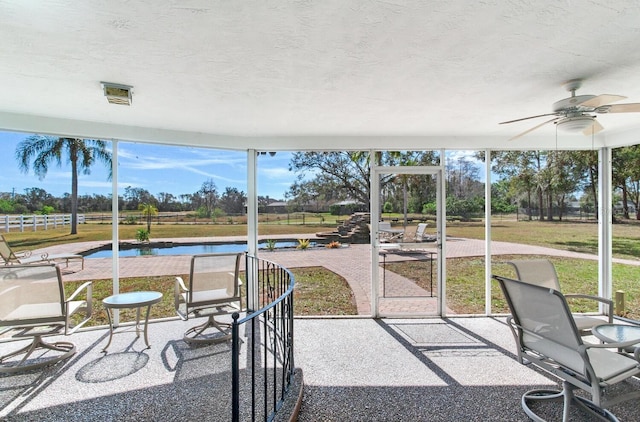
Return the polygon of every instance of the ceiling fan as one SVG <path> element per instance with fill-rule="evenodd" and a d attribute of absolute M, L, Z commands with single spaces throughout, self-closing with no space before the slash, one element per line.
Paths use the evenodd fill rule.
<path fill-rule="evenodd" d="M 502 122 L 498 124 L 506 124 L 531 119 L 548 116 L 554 116 L 553 118 L 535 126 L 509 139 L 514 140 L 549 123 L 554 123 L 561 129 L 574 132 L 581 131 L 586 135 L 591 135 L 599 132 L 604 129 L 596 119 L 596 114 L 640 112 L 640 103 L 631 103 L 612 105 L 611 103 L 628 98 L 624 96 L 606 94 L 598 95 L 576 95 L 576 90 L 580 88 L 582 81 L 581 79 L 575 79 L 566 82 L 565 87 L 571 93 L 570 97 L 558 101 L 553 104 L 553 112 Z"/>

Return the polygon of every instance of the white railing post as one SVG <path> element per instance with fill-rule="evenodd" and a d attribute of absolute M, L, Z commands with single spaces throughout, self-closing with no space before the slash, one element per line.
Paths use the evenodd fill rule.
<path fill-rule="evenodd" d="M 34 213 L 34 215 L 32 215 L 33 223 L 33 230 L 34 232 L 37 231 L 37 217 Z"/>
<path fill-rule="evenodd" d="M 43 215 L 43 222 L 44 230 L 46 231 L 48 227 L 48 215 L 44 214 L 46 215 Z"/>
<path fill-rule="evenodd" d="M 24 215 L 21 214 L 20 217 L 20 232 L 24 232 Z"/>
<path fill-rule="evenodd" d="M 10 232 L 9 217 L 7 214 L 5 217 L 5 230 L 8 234 Z"/>

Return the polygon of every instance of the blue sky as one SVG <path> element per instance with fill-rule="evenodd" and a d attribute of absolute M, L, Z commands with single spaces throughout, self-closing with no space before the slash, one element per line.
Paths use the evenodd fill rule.
<path fill-rule="evenodd" d="M 162 192 L 170 193 L 176 195 L 193 193 L 199 190 L 205 181 L 211 179 L 215 182 L 219 192 L 223 192 L 226 187 L 232 187 L 247 193 L 246 172 L 246 152 L 155 145 L 142 143 L 118 142 L 119 163 L 118 170 L 118 187 L 120 196 L 128 186 L 145 189 L 155 196 Z M 57 197 L 70 192 L 71 186 L 70 168 L 64 162 L 62 167 L 52 164 L 45 178 L 41 181 L 31 170 L 26 175 L 19 170 L 15 156 L 16 145 L 30 134 L 0 132 L 0 144 L 5 154 L 0 155 L 0 192 L 10 192 L 23 193 L 26 188 L 38 187 Z M 291 154 L 286 152 L 279 152 L 274 156 L 259 156 L 258 161 L 258 195 L 281 199 L 295 179 L 295 174 L 287 170 Z M 101 162 L 91 168 L 91 175 L 79 175 L 79 195 L 94 194 L 110 195 L 112 183 L 107 178 L 108 171 Z"/>

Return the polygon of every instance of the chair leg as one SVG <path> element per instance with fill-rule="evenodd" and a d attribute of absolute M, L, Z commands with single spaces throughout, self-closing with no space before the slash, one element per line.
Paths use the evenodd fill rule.
<path fill-rule="evenodd" d="M 183 340 L 188 343 L 201 344 L 207 344 L 223 342 L 232 338 L 230 331 L 231 324 L 216 321 L 213 315 L 210 315 L 205 323 L 191 328 L 186 331 L 183 337 Z M 216 335 L 218 336 L 210 335 L 206 336 L 203 332 L 212 328 L 219 331 L 223 335 Z"/>
<path fill-rule="evenodd" d="M 13 373 L 35 369 L 54 364 L 60 361 L 68 358 L 75 354 L 76 350 L 74 344 L 69 342 L 62 342 L 48 343 L 42 340 L 41 336 L 35 336 L 30 344 L 20 349 L 0 357 L 0 363 L 6 363 L 0 367 L 0 373 Z M 57 352 L 61 352 L 61 354 L 48 358 L 44 357 L 40 360 L 34 363 L 25 363 L 32 354 L 39 349 L 43 349 Z M 20 361 L 16 364 L 7 364 L 5 360 L 24 354 Z"/>
<path fill-rule="evenodd" d="M 589 400 L 574 395 L 573 391 L 576 387 L 564 380 L 562 390 L 539 389 L 527 391 L 522 397 L 521 402 L 522 408 L 530 419 L 536 422 L 547 422 L 533 411 L 530 407 L 531 402 L 547 400 L 555 400 L 563 402 L 563 421 L 568 421 L 571 405 L 575 404 L 587 412 L 595 416 L 599 419 L 605 421 L 618 422 L 617 417 L 607 410 L 599 407 Z"/>

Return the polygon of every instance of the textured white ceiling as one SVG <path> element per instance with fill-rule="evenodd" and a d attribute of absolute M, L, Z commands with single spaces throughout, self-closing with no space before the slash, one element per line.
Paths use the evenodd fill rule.
<path fill-rule="evenodd" d="M 260 149 L 467 148 L 556 147 L 554 124 L 510 143 L 506 140 L 544 120 L 534 120 L 499 126 L 501 121 L 550 112 L 552 103 L 568 96 L 562 82 L 578 77 L 585 80 L 578 94 L 617 94 L 629 97 L 622 102 L 640 102 L 640 4 L 637 0 L 597 1 L 519 0 L 370 1 L 326 0 L 310 1 L 118 0 L 0 1 L 0 128 L 83 136 L 180 143 L 242 149 L 252 147 Z M 640 113 L 598 116 L 605 130 L 595 138 L 593 145 L 636 143 L 640 140 Z M 103 96 L 100 80 L 135 86 L 132 107 L 109 105 Z M 592 146 L 592 139 L 559 132 L 558 142 L 560 147 Z"/>

